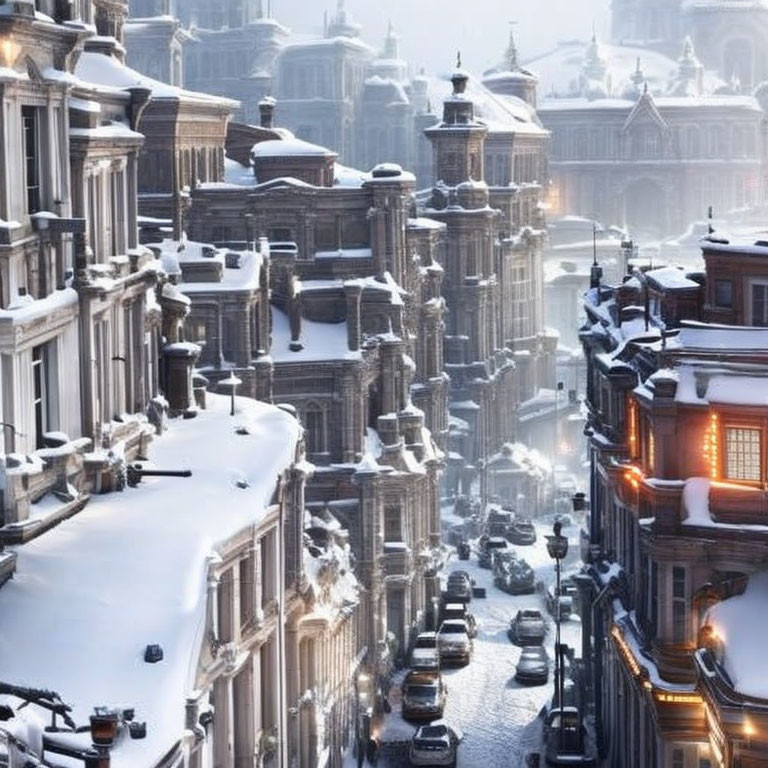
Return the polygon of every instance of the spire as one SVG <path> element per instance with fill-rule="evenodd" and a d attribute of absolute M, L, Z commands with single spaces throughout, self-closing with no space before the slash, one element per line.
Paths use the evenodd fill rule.
<path fill-rule="evenodd" d="M 384 58 L 388 59 L 395 60 L 400 58 L 399 51 L 399 39 L 395 32 L 391 19 L 388 23 L 387 35 L 385 39 L 384 52 Z"/>
<path fill-rule="evenodd" d="M 514 27 L 517 22 L 511 21 L 510 26 L 509 44 L 506 53 L 506 57 L 510 71 L 517 71 L 519 67 L 518 49 L 517 51 L 514 35 Z"/>

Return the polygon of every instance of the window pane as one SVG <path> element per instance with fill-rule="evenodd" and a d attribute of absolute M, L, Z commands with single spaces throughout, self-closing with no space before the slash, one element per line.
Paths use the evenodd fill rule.
<path fill-rule="evenodd" d="M 761 430 L 752 428 L 726 428 L 726 477 L 730 479 L 756 481 L 761 481 Z"/>
<path fill-rule="evenodd" d="M 763 285 L 757 284 L 752 286 L 752 325 L 762 327 L 768 326 L 768 285 Z"/>
<path fill-rule="evenodd" d="M 719 307 L 732 307 L 732 282 L 729 280 L 715 280 L 715 304 Z"/>

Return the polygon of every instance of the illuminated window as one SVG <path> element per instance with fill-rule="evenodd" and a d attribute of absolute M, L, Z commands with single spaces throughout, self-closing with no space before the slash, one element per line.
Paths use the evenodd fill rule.
<path fill-rule="evenodd" d="M 738 480 L 761 481 L 761 430 L 753 428 L 734 427 L 725 429 L 725 472 L 728 479 Z"/>

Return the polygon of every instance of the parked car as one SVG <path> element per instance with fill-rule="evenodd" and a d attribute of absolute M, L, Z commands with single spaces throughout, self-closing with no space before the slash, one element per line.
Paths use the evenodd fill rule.
<path fill-rule="evenodd" d="M 573 601 L 571 597 L 563 593 L 562 587 L 561 592 L 558 599 L 555 594 L 555 587 L 549 587 L 546 592 L 546 601 L 547 609 L 552 616 L 556 618 L 557 612 L 557 605 L 559 601 L 559 613 L 561 621 L 570 619 L 573 609 Z"/>
<path fill-rule="evenodd" d="M 522 546 L 535 544 L 537 537 L 535 528 L 531 520 L 523 517 L 516 517 L 514 521 L 508 528 L 507 537 L 511 543 Z"/>
<path fill-rule="evenodd" d="M 480 567 L 487 568 L 491 568 L 492 562 L 493 550 L 504 549 L 508 548 L 508 542 L 503 537 L 488 537 L 483 541 L 478 558 L 478 563 Z"/>
<path fill-rule="evenodd" d="M 415 670 L 435 671 L 440 669 L 440 657 L 436 632 L 424 632 L 417 635 L 411 654 L 411 668 Z"/>
<path fill-rule="evenodd" d="M 513 520 L 512 512 L 496 508 L 491 508 L 486 519 L 485 532 L 489 537 L 502 537 L 506 536 L 507 531 Z"/>
<path fill-rule="evenodd" d="M 526 646 L 539 645 L 543 643 L 547 632 L 547 625 L 540 611 L 535 609 L 524 609 L 518 611 L 516 615 L 510 622 L 508 633 L 510 640 L 517 645 Z"/>
<path fill-rule="evenodd" d="M 529 564 L 525 560 L 517 559 L 508 564 L 504 571 L 498 574 L 495 580 L 498 587 L 512 595 L 531 594 L 535 592 L 535 573 Z"/>
<path fill-rule="evenodd" d="M 544 729 L 545 758 L 547 765 L 575 765 L 588 766 L 593 764 L 592 759 L 585 753 L 585 730 L 577 707 L 567 707 L 562 708 L 556 707 L 549 710 L 545 716 Z"/>
<path fill-rule="evenodd" d="M 524 646 L 520 658 L 517 665 L 515 675 L 515 679 L 519 682 L 526 685 L 543 685 L 547 683 L 549 675 L 549 658 L 545 648 L 540 645 Z"/>
<path fill-rule="evenodd" d="M 412 671 L 407 674 L 402 686 L 402 703 L 401 712 L 404 719 L 425 719 L 432 720 L 441 717 L 445 706 L 447 690 L 439 672 Z"/>
<path fill-rule="evenodd" d="M 444 723 L 433 723 L 429 725 L 420 726 L 413 736 L 409 750 L 409 759 L 410 765 L 415 767 L 430 766 L 448 766 L 455 768 L 457 760 L 458 747 L 462 737 Z"/>
<path fill-rule="evenodd" d="M 442 614 L 442 620 L 458 619 L 466 621 L 470 638 L 476 637 L 477 633 L 477 626 L 475 617 L 467 608 L 466 604 L 462 603 L 447 603 L 443 605 Z"/>
<path fill-rule="evenodd" d="M 505 549 L 501 548 L 493 550 L 491 555 L 492 565 L 492 570 L 495 576 L 500 572 L 506 573 L 511 563 L 517 560 L 518 557 L 516 552 L 509 548 Z"/>
<path fill-rule="evenodd" d="M 462 571 L 457 571 L 450 574 L 448 578 L 445 592 L 446 600 L 452 602 L 461 602 L 466 603 L 471 601 L 472 597 L 472 584 L 470 576 Z"/>
<path fill-rule="evenodd" d="M 441 663 L 454 662 L 465 664 L 469 663 L 472 650 L 472 642 L 469 636 L 469 630 L 466 620 L 451 619 L 443 622 L 440 627 L 438 635 L 438 645 L 440 653 Z"/>

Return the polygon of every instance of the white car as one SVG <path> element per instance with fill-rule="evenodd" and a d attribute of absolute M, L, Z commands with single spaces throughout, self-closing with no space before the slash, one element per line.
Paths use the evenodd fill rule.
<path fill-rule="evenodd" d="M 461 664 L 469 664 L 472 648 L 472 644 L 469 634 L 469 630 L 466 620 L 451 619 L 442 622 L 438 635 L 438 646 L 440 654 L 441 663 L 450 662 L 457 662 Z"/>
<path fill-rule="evenodd" d="M 440 669 L 440 656 L 438 646 L 437 632 L 423 632 L 418 635 L 415 641 L 411 655 L 411 667 L 415 670 L 422 670 L 435 671 Z"/>
<path fill-rule="evenodd" d="M 440 720 L 429 725 L 425 725 L 418 728 L 412 739 L 409 751 L 410 766 L 448 766 L 455 768 L 457 760 L 458 746 L 462 736 L 456 732 Z"/>

